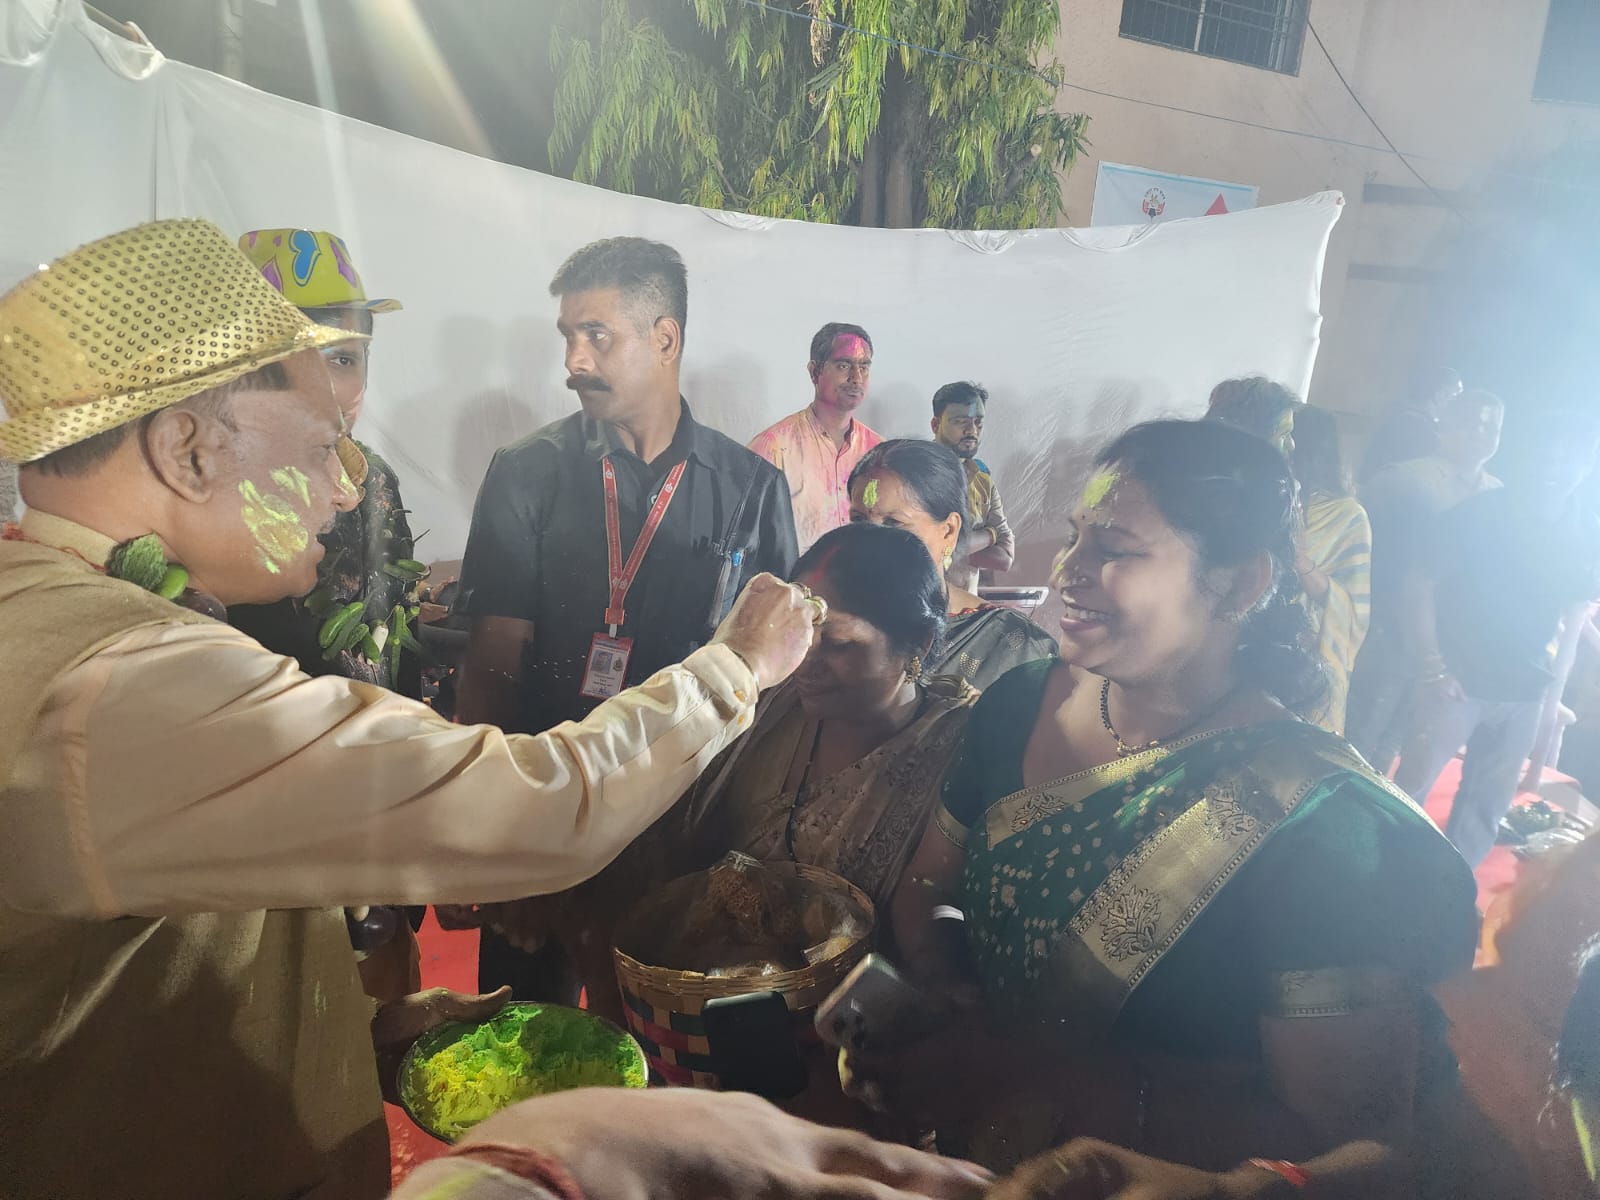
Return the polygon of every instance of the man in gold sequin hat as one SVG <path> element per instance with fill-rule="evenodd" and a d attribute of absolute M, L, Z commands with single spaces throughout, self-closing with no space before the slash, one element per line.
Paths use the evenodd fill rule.
<path fill-rule="evenodd" d="M 811 644 L 813 607 L 799 590 L 762 576 L 748 587 L 712 644 L 603 705 L 585 722 L 532 738 L 448 723 L 421 703 L 334 675 L 314 679 L 230 626 L 194 610 L 290 596 L 311 586 L 322 550 L 315 536 L 356 501 L 336 451 L 344 426 L 319 349 L 353 337 L 306 320 L 212 224 L 179 219 L 140 226 L 68 253 L 0 297 L 0 447 L 20 468 L 26 516 L 0 540 L 0 847 L 0 1186 L 9 1200 L 226 1196 L 240 1200 L 381 1196 L 388 1185 L 387 1143 L 373 1043 L 393 1048 L 444 1016 L 483 1014 L 502 1000 L 416 996 L 373 1012 L 359 987 L 340 905 L 494 901 L 567 888 L 593 874 L 662 813 L 751 718 L 759 689 L 788 677 Z M 805 1153 L 833 1159 L 822 1132 L 805 1132 Z"/>

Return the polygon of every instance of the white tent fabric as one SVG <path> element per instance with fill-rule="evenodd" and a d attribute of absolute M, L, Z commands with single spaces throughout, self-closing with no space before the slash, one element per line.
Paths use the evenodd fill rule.
<path fill-rule="evenodd" d="M 874 334 L 877 364 L 864 418 L 885 435 L 928 436 L 931 392 L 950 379 L 980 379 L 992 392 L 984 458 L 995 472 L 1025 550 L 1014 580 L 1041 581 L 1085 457 L 1110 434 L 1138 418 L 1198 413 L 1211 386 L 1223 377 L 1260 372 L 1305 391 L 1316 353 L 1323 254 L 1342 201 L 1334 192 L 1244 213 L 1160 225 L 1005 233 L 876 230 L 765 220 L 624 196 L 485 160 L 252 90 L 133 45 L 91 23 L 78 0 L 8 0 L 0 5 L 0 288 L 76 244 L 147 219 L 184 215 L 208 217 L 230 232 L 294 225 L 335 230 L 345 238 L 372 294 L 402 298 L 406 311 L 379 317 L 369 397 L 359 435 L 385 453 L 399 474 L 425 558 L 454 558 L 463 546 L 476 491 L 493 450 L 573 410 L 546 282 L 569 251 L 595 238 L 629 233 L 664 240 L 680 250 L 691 272 L 683 389 L 700 419 L 742 441 L 808 402 L 807 347 L 813 330 L 829 319 L 860 322 Z"/>

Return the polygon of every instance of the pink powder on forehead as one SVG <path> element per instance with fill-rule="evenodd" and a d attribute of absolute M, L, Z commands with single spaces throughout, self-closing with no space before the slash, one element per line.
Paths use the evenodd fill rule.
<path fill-rule="evenodd" d="M 834 340 L 830 355 L 833 359 L 871 359 L 872 355 L 871 347 L 858 335 L 850 334 L 840 334 Z"/>

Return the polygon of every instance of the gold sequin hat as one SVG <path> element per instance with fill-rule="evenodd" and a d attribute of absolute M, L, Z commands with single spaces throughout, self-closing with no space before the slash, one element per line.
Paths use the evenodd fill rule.
<path fill-rule="evenodd" d="M 82 247 L 45 266 L 0 298 L 0 403 L 7 419 L 0 421 L 0 457 L 25 464 L 308 349 L 367 339 L 362 335 L 314 324 L 276 290 L 218 227 L 203 220 L 181 219 L 144 224 Z"/>

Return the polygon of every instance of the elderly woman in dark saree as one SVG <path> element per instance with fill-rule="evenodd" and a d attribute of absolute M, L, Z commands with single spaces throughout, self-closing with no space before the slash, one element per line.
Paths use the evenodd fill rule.
<path fill-rule="evenodd" d="M 960 679 L 930 676 L 926 664 L 935 656 L 944 625 L 944 586 L 922 544 L 908 532 L 856 524 L 826 533 L 799 561 L 792 576 L 828 605 L 818 640 L 794 678 L 762 699 L 749 733 L 717 759 L 683 800 L 598 877 L 568 893 L 492 907 L 485 917 L 513 937 L 532 940 L 553 931 L 573 955 L 594 1009 L 620 1015 L 611 957 L 612 927 L 629 906 L 670 879 L 711 865 L 734 849 L 766 861 L 794 861 L 830 869 L 865 890 L 884 911 L 936 805 L 941 782 L 962 736 L 976 693 Z"/>
<path fill-rule="evenodd" d="M 921 540 L 942 572 L 950 571 L 967 525 L 967 478 L 960 458 L 938 442 L 898 439 L 881 443 L 860 460 L 849 479 L 851 521 L 908 529 Z M 928 667 L 932 674 L 959 676 L 980 691 L 1014 667 L 1043 658 L 1054 658 L 1057 652 L 1055 638 L 1013 610 L 992 604 L 947 581 L 947 621 L 943 646 Z"/>
<path fill-rule="evenodd" d="M 1076 509 L 1056 581 L 1064 603 L 1062 660 L 1020 667 L 984 693 L 932 824 L 894 901 L 894 924 L 906 967 L 939 994 L 983 997 L 917 1051 L 847 1064 L 858 1086 L 939 1135 L 941 1146 L 1001 1167 L 1075 1136 L 1091 1136 L 1232 1180 L 1209 1196 L 1276 1195 L 1310 1175 L 1322 1196 L 1405 1194 L 1371 1182 L 1404 1170 L 1420 1103 L 1453 1081 L 1431 984 L 1471 965 L 1477 925 L 1472 873 L 1425 816 L 1335 736 L 1292 716 L 1322 685 L 1294 570 L 1295 486 L 1282 455 L 1260 440 L 1216 422 L 1166 422 L 1136 427 L 1105 449 Z M 941 943 L 931 913 L 942 904 L 965 911 L 962 945 Z M 1351 1171 L 1343 1145 L 1389 1148 Z"/>

